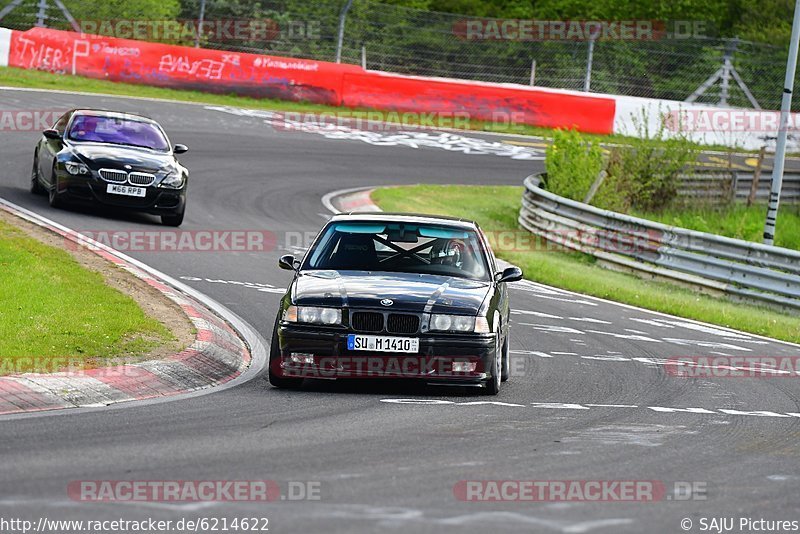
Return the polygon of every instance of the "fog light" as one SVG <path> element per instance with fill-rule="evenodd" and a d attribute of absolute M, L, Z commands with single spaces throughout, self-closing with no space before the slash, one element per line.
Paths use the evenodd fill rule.
<path fill-rule="evenodd" d="M 290 359 L 292 363 L 303 364 L 314 364 L 314 355 L 307 353 L 296 353 L 292 352 L 294 353 L 290 353 Z"/>
<path fill-rule="evenodd" d="M 461 361 L 452 361 L 452 368 L 453 372 L 458 373 L 470 373 L 474 372 L 477 366 L 477 362 Z"/>

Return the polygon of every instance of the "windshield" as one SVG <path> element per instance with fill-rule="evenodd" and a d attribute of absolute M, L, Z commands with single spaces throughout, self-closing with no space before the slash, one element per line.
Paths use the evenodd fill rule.
<path fill-rule="evenodd" d="M 79 115 L 74 118 L 70 127 L 68 136 L 70 140 L 82 142 L 94 142 L 116 144 L 120 145 L 142 147 L 160 151 L 168 151 L 169 145 L 162 131 L 152 123 L 130 118 L 108 117 L 92 115 Z"/>
<path fill-rule="evenodd" d="M 410 223 L 343 222 L 331 224 L 308 254 L 304 269 L 362 270 L 451 276 L 484 280 L 488 279 L 488 269 L 483 248 L 475 231 L 444 226 Z"/>

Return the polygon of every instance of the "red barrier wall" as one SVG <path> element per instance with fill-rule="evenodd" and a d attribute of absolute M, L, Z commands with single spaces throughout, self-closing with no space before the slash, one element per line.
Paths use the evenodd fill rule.
<path fill-rule="evenodd" d="M 606 134 L 613 132 L 615 101 L 611 98 L 496 84 L 407 76 L 365 71 L 358 66 L 317 61 L 204 49 L 90 35 L 40 28 L 35 28 L 24 32 L 12 31 L 8 64 L 14 67 L 43 70 L 116 81 L 203 91 L 357 107 L 413 112 L 468 113 L 471 119 L 484 120 L 510 120 L 538 126 L 572 128 L 587 132 Z"/>
<path fill-rule="evenodd" d="M 50 71 L 116 81 L 220 93 L 233 93 L 257 97 L 307 101 L 324 104 L 341 105 L 342 74 L 349 71 L 361 72 L 361 67 L 315 61 L 196 48 L 80 34 L 42 28 L 36 28 L 23 32 L 13 31 L 9 55 L 9 66 Z"/>
<path fill-rule="evenodd" d="M 570 94 L 563 92 L 511 87 L 506 85 L 465 82 L 432 78 L 409 77 L 384 73 L 346 73 L 344 77 L 343 102 L 346 106 L 421 112 L 428 111 L 469 113 L 470 119 L 522 122 L 530 125 L 553 128 L 574 128 L 585 132 L 608 134 L 613 132 L 615 101 L 611 98 Z"/>

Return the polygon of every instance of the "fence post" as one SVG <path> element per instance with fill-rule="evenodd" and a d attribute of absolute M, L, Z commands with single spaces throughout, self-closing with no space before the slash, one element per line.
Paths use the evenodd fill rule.
<path fill-rule="evenodd" d="M 202 30 L 205 14 L 206 0 L 201 0 L 200 5 L 200 10 L 198 19 L 197 30 L 195 38 L 195 42 L 194 46 L 199 49 L 200 45 L 200 36 L 203 30 Z"/>
<path fill-rule="evenodd" d="M 40 0 L 38 6 L 37 18 L 36 27 L 46 27 L 47 11 L 47 0 Z"/>
<path fill-rule="evenodd" d="M 747 206 L 751 206 L 756 198 L 759 183 L 762 170 L 763 161 L 765 156 L 766 146 L 762 146 L 759 151 L 757 162 L 754 172 L 750 190 L 747 201 Z"/>
<path fill-rule="evenodd" d="M 536 64 L 536 60 L 534 59 L 531 64 L 530 78 L 529 85 L 534 87 L 535 83 Z"/>
<path fill-rule="evenodd" d="M 338 33 L 335 63 L 341 63 L 341 54 L 342 50 L 345 26 L 346 18 L 348 12 L 354 0 L 347 0 L 339 16 Z"/>
<path fill-rule="evenodd" d="M 591 80 L 594 48 L 595 36 L 593 33 L 589 35 L 590 37 L 588 45 L 587 60 L 587 66 L 585 75 L 583 91 L 588 93 L 590 90 Z"/>
<path fill-rule="evenodd" d="M 367 68 L 366 45 L 362 45 L 361 50 L 361 61 L 362 69 L 366 70 Z"/>

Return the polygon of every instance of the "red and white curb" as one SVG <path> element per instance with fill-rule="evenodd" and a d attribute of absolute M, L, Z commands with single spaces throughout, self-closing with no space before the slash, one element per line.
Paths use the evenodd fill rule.
<path fill-rule="evenodd" d="M 330 211 L 335 214 L 353 212 L 382 212 L 381 208 L 376 205 L 371 199 L 371 194 L 375 187 L 360 187 L 356 188 L 339 190 L 331 192 L 323 196 L 321 200 L 322 204 Z"/>
<path fill-rule="evenodd" d="M 105 406 L 122 402 L 175 396 L 251 378 L 256 375 L 266 360 L 266 349 L 261 336 L 233 313 L 201 293 L 138 261 L 50 220 L 0 198 L 0 209 L 53 232 L 72 242 L 84 247 L 138 277 L 176 303 L 184 310 L 196 329 L 196 339 L 188 348 L 163 360 L 155 360 L 86 370 L 49 373 L 29 373 L 0 377 L 0 415 L 68 408 Z"/>

